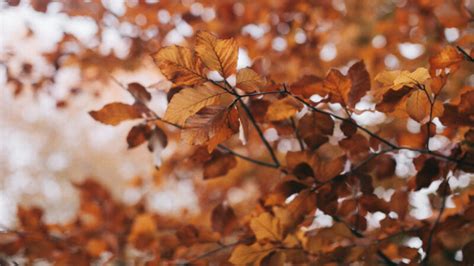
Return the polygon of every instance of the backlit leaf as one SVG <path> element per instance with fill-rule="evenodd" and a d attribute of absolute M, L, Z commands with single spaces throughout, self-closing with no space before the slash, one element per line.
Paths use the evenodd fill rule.
<path fill-rule="evenodd" d="M 138 106 L 135 106 L 117 102 L 116 102 L 105 105 L 101 110 L 95 111 L 89 111 L 89 115 L 96 120 L 102 123 L 110 125 L 117 125 L 124 121 L 133 119 L 142 118 L 142 112 Z"/>
<path fill-rule="evenodd" d="M 197 53 L 203 62 L 209 69 L 218 71 L 222 77 L 226 78 L 235 73 L 237 65 L 238 51 L 238 47 L 237 43 L 233 38 L 227 39 L 219 39 L 211 33 L 203 31 L 197 32 L 196 41 L 196 46 L 195 48 Z"/>
<path fill-rule="evenodd" d="M 260 265 L 260 262 L 274 250 L 273 246 L 269 244 L 262 246 L 259 243 L 255 243 L 250 246 L 244 245 L 238 245 L 233 251 L 228 261 L 236 265 L 245 265 L 249 264 L 254 265 Z"/>
<path fill-rule="evenodd" d="M 265 82 L 263 78 L 253 70 L 249 68 L 242 68 L 244 69 L 240 69 L 237 73 L 236 82 L 236 87 L 246 92 L 252 92 L 260 90 L 260 88 L 264 86 Z"/>
<path fill-rule="evenodd" d="M 285 97 L 285 98 L 275 101 L 274 102 L 270 104 L 266 113 L 266 117 L 271 121 L 279 121 L 284 120 L 290 118 L 295 115 L 298 111 L 302 109 L 302 104 L 291 97 Z"/>
<path fill-rule="evenodd" d="M 370 78 L 369 74 L 365 66 L 364 61 L 358 61 L 357 63 L 353 64 L 350 68 L 348 72 L 348 76 L 351 81 L 351 89 L 349 95 L 349 99 L 348 103 L 350 107 L 355 107 L 355 106 L 371 87 Z"/>
<path fill-rule="evenodd" d="M 250 222 L 250 226 L 256 237 L 258 241 L 259 240 L 281 241 L 283 234 L 279 219 L 267 212 L 265 212 L 254 218 Z"/>
<path fill-rule="evenodd" d="M 183 126 L 188 118 L 196 113 L 203 108 L 207 106 L 214 105 L 219 103 L 220 97 L 225 94 L 225 92 L 214 87 L 208 86 L 201 86 L 197 88 L 186 88 L 182 90 L 172 97 L 165 114 L 164 119 L 170 122 Z"/>
<path fill-rule="evenodd" d="M 191 49 L 175 45 L 162 48 L 152 56 L 164 76 L 175 84 L 178 85 L 193 85 L 205 82 L 206 80 L 203 70 L 203 66 L 201 61 Z"/>

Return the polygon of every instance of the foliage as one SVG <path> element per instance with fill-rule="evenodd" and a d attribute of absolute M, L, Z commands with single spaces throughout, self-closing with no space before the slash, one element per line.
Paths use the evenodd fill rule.
<path fill-rule="evenodd" d="M 201 30 L 196 32 L 193 46 L 170 45 L 158 49 L 151 54 L 155 64 L 172 85 L 166 92 L 169 103 L 163 117 L 149 106 L 153 89 L 134 82 L 123 87 L 134 99 L 133 103 L 110 102 L 101 109 L 89 112 L 92 118 L 104 124 L 115 125 L 127 120 L 141 120 L 130 129 L 127 140 L 130 149 L 146 143 L 159 159 L 157 173 L 161 178 L 174 171 L 189 171 L 204 179 L 202 196 L 203 214 L 195 219 L 177 219 L 149 213 L 142 202 L 130 207 L 115 201 L 101 185 L 91 180 L 77 185 L 81 195 L 81 206 L 77 219 L 66 225 L 47 225 L 42 222 L 40 209 L 19 207 L 19 229 L 0 234 L 0 251 L 9 256 L 21 253 L 30 260 L 45 258 L 63 264 L 86 265 L 92 261 L 118 262 L 125 261 L 145 265 L 226 263 L 263 265 L 346 264 L 362 262 L 368 265 L 428 264 L 439 265 L 456 264 L 455 253 L 462 249 L 462 264 L 472 266 L 474 242 L 474 197 L 472 185 L 454 188 L 450 181 L 466 173 L 474 173 L 474 88 L 466 85 L 463 79 L 472 74 L 473 54 L 464 48 L 438 43 L 427 60 L 401 70 L 386 70 L 376 61 L 378 49 L 368 47 L 345 58 L 346 62 L 333 62 L 337 68 L 316 64 L 310 44 L 301 50 L 294 43 L 283 56 L 263 53 L 264 48 L 245 38 L 239 39 L 237 31 L 223 19 L 209 29 L 229 38 L 219 38 L 212 32 Z M 313 5 L 304 1 L 289 1 L 273 7 L 271 1 L 245 5 L 244 19 L 257 19 L 253 14 L 276 8 L 281 16 L 299 11 L 306 22 L 295 18 L 293 23 L 312 23 L 314 8 L 335 23 L 346 20 L 329 4 Z M 433 22 L 464 28 L 473 16 L 455 8 L 464 16 L 453 22 L 437 12 L 437 6 L 419 1 L 409 5 L 419 13 L 427 31 Z M 259 178 L 260 192 L 254 202 L 232 206 L 222 193 L 211 196 L 215 191 L 227 191 L 252 178 Z M 430 187 L 437 189 L 432 195 L 433 215 L 420 221 L 411 216 L 410 194 Z M 237 68 L 239 45 L 264 59 L 247 68 Z M 398 158 L 408 152 L 413 155 L 413 170 L 405 180 L 397 176 Z M 383 124 L 363 124 L 360 116 L 381 112 L 388 118 Z M 315 226 L 315 218 L 323 214 L 329 216 L 333 222 L 327 227 Z M 423 254 L 405 243 L 412 238 L 421 238 Z M 440 148 L 433 148 L 431 142 L 441 136 L 450 143 Z M 180 146 L 165 157 L 160 154 L 172 142 Z M 407 131 L 407 120 L 419 124 L 419 132 Z M 377 228 L 370 225 L 371 215 L 382 215 Z M 269 129 L 276 129 L 280 140 L 270 141 Z M 375 189 L 392 190 L 390 197 L 382 197 Z M 292 146 L 284 151 L 278 145 L 291 139 Z M 217 10 L 225 10 L 232 5 L 225 2 L 216 5 Z M 400 42 L 398 34 L 389 35 L 389 41 Z M 362 102 L 371 102 L 374 108 L 364 108 Z M 308 34 L 309 44 L 319 37 Z M 437 13 L 436 22 L 426 13 Z M 447 208 L 448 198 L 456 207 Z M 408 8 L 397 10 L 403 16 Z M 265 59 L 276 65 L 265 66 Z M 390 27 L 385 20 L 380 27 Z"/>

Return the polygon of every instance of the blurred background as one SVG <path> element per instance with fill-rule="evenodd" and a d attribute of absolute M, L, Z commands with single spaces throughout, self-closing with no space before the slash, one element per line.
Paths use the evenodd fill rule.
<path fill-rule="evenodd" d="M 355 60 L 364 59 L 372 78 L 382 70 L 399 69 L 412 70 L 419 66 L 425 66 L 430 55 L 444 45 L 452 43 L 472 48 L 474 30 L 471 24 L 474 1 L 412 0 L 346 0 L 296 1 L 289 0 L 233 1 L 228 0 L 214 1 L 96 0 L 90 1 L 0 0 L 0 227 L 15 227 L 17 204 L 39 206 L 45 210 L 45 220 L 49 223 L 63 223 L 73 219 L 79 206 L 79 196 L 74 184 L 88 178 L 97 180 L 111 191 L 115 198 L 128 204 L 145 201 L 148 209 L 156 213 L 174 214 L 199 212 L 201 196 L 195 188 L 204 186 L 202 181 L 179 174 L 156 171 L 155 159 L 144 146 L 127 150 L 126 135 L 132 124 L 128 122 L 112 127 L 98 123 L 88 115 L 88 111 L 95 110 L 112 101 L 131 102 L 133 98 L 118 85 L 137 81 L 147 87 L 153 96 L 152 108 L 162 115 L 166 107 L 166 91 L 170 85 L 165 82 L 149 55 L 161 47 L 169 44 L 191 45 L 198 29 L 211 31 L 224 38 L 235 37 L 239 43 L 239 68 L 252 65 L 262 73 L 273 73 L 269 78 L 277 81 L 293 82 L 304 74 L 324 75 L 331 66 L 345 71 Z M 238 187 L 225 191 L 227 200 L 234 202 L 257 198 L 262 181 L 246 178 Z M 413 215 L 421 219 L 430 216 L 428 193 L 436 190 L 436 186 L 414 194 L 412 204 L 417 208 Z M 413 174 L 412 153 L 398 159 L 397 173 L 401 178 Z M 474 85 L 474 75 L 462 71 L 451 87 Z M 361 119 L 367 125 L 381 123 L 385 118 L 383 114 L 375 112 Z M 175 141 L 169 145 L 162 155 L 163 160 L 173 155 L 179 142 Z M 452 181 L 458 186 L 467 186 L 471 177 L 466 175 Z M 278 147 L 282 150 L 290 150 L 295 143 L 284 140 Z M 436 144 L 441 147 L 443 143 L 441 137 Z"/>

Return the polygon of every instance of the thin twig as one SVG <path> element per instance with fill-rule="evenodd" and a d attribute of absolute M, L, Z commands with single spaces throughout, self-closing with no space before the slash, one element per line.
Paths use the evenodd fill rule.
<path fill-rule="evenodd" d="M 474 58 L 469 55 L 466 51 L 459 46 L 456 46 L 457 49 L 459 49 L 457 50 L 461 52 L 466 60 L 470 62 L 474 62 Z"/>
<path fill-rule="evenodd" d="M 238 100 L 243 109 L 246 113 L 249 119 L 253 126 L 256 130 L 261 140 L 266 147 L 271 157 L 274 162 L 276 168 L 279 168 L 281 164 L 280 163 L 276 156 L 274 151 L 272 147 L 266 139 L 256 120 L 255 119 L 250 110 L 243 101 L 243 100 L 239 98 Z"/>
<path fill-rule="evenodd" d="M 303 141 L 300 136 L 298 128 L 297 129 L 295 121 L 293 117 L 292 117 L 289 119 L 292 127 L 295 134 L 295 136 L 299 144 L 301 152 L 302 151 L 304 151 L 304 145 Z"/>
<path fill-rule="evenodd" d="M 444 185 L 442 193 L 443 193 L 442 198 L 442 204 L 440 208 L 439 213 L 437 217 L 429 234 L 427 242 L 428 242 L 425 256 L 421 263 L 423 265 L 428 265 L 429 258 L 431 250 L 433 237 L 436 230 L 439 224 L 444 211 L 446 206 L 447 195 L 447 191 L 449 186 L 448 180 L 449 182 L 449 177 L 443 181 L 440 185 Z"/>

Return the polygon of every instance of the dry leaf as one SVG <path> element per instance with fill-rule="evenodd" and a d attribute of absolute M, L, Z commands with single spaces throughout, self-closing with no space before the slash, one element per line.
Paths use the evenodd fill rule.
<path fill-rule="evenodd" d="M 105 124 L 112 125 L 117 125 L 124 121 L 133 119 L 142 118 L 142 113 L 141 109 L 137 106 L 125 104 L 123 103 L 115 102 L 106 105 L 101 109 L 97 111 L 90 111 L 89 113 L 91 117 L 100 122 Z"/>
<path fill-rule="evenodd" d="M 258 74 L 250 68 L 242 68 L 244 69 L 240 69 L 237 73 L 236 80 L 236 87 L 248 93 L 258 91 L 265 85 L 265 80 Z"/>
<path fill-rule="evenodd" d="M 195 49 L 202 61 L 209 69 L 218 71 L 222 77 L 227 78 L 231 75 L 235 73 L 237 65 L 238 51 L 238 47 L 237 43 L 233 38 L 224 40 L 220 39 L 208 32 L 201 31 L 196 34 L 196 45 Z"/>

